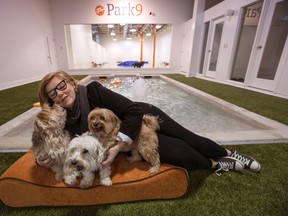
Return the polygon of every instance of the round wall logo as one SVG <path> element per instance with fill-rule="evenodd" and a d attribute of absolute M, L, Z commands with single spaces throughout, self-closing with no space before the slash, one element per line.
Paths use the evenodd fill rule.
<path fill-rule="evenodd" d="M 97 5 L 95 9 L 95 11 L 96 15 L 101 16 L 102 16 L 106 13 L 107 16 L 139 16 L 141 15 L 143 11 L 143 7 L 142 4 L 137 4 L 129 3 L 125 5 L 121 5 L 107 4 L 105 5 L 105 9 L 103 5 Z"/>
<path fill-rule="evenodd" d="M 103 6 L 102 5 L 98 5 L 97 7 L 96 5 L 95 12 L 98 16 L 102 16 L 103 15 L 105 11 Z"/>

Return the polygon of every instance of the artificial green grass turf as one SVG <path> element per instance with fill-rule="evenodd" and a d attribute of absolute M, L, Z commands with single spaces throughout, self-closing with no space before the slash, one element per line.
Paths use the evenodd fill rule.
<path fill-rule="evenodd" d="M 132 203 L 114 204 L 93 206 L 77 207 L 33 207 L 16 209 L 4 206 L 3 202 L 0 205 L 0 215 L 85 215 L 155 215 L 171 215 L 175 216 L 180 215 L 222 215 L 249 215 L 258 216 L 267 215 L 271 216 L 282 215 L 287 215 L 288 209 L 288 182 L 287 184 L 288 174 L 286 164 L 287 157 L 285 152 L 288 152 L 288 143 L 284 144 L 268 144 L 225 146 L 254 156 L 262 164 L 262 169 L 260 173 L 255 173 L 245 169 L 243 173 L 231 172 L 225 172 L 219 177 L 211 170 L 201 170 L 189 172 L 190 180 L 190 185 L 188 194 L 181 198 L 173 200 L 155 201 L 145 201 Z M 0 161 L 5 167 L 9 167 L 15 160 L 21 156 L 21 153 L 2 153 Z M 1 169 L 1 175 L 5 169 Z"/>
<path fill-rule="evenodd" d="M 0 99 L 1 103 L 0 110 L 0 125 L 1 125 L 28 110 L 33 107 L 33 103 L 38 102 L 38 97 L 37 93 L 39 84 L 39 82 L 34 82 L 24 85 L 23 85 L 5 90 L 0 91 Z M 73 76 L 78 80 L 80 80 L 86 76 L 87 75 L 81 75 L 77 76 Z"/>
<path fill-rule="evenodd" d="M 261 163 L 262 169 L 260 173 L 255 173 L 245 170 L 243 174 L 239 174 L 234 172 L 223 173 L 220 177 L 216 176 L 211 170 L 205 170 L 189 172 L 191 186 L 188 194 L 184 197 L 176 200 L 158 201 L 147 201 L 132 203 L 104 205 L 83 207 L 51 207 L 23 208 L 17 209 L 6 207 L 2 202 L 0 205 L 0 215 L 110 215 L 218 215 L 267 215 L 271 216 L 276 215 L 287 215 L 288 209 L 287 184 L 288 174 L 286 166 L 286 154 L 288 151 L 288 143 L 284 144 L 244 145 L 227 146 L 253 156 Z M 218 97 L 238 105 L 240 99 L 243 108 L 248 104 L 253 112 L 262 113 L 262 109 L 267 110 L 263 113 L 268 113 L 271 118 L 287 124 L 287 100 L 282 101 L 266 95 L 225 85 L 194 78 L 187 78 L 181 75 L 166 75 L 183 82 Z M 1 174 L 18 158 L 24 153 L 1 153 L 0 162 Z M 22 98 L 16 98 L 19 90 L 13 95 L 8 95 L 2 99 L 2 91 L 0 92 L 1 106 L 3 100 L 11 97 L 15 103 L 13 104 L 6 103 L 6 109 L 16 112 L 18 108 L 17 102 L 21 102 Z M 5 115 L 6 113 L 1 112 L 0 116 Z M 31 106 L 30 100 L 26 105 Z M 279 106 L 284 107 L 279 110 Z M 24 94 L 23 97 L 28 95 Z"/>
<path fill-rule="evenodd" d="M 0 91 L 0 99 L 1 103 L 0 110 L 0 125 L 19 115 L 33 107 L 33 103 L 34 103 L 38 101 L 37 95 L 37 91 L 39 83 L 40 82 L 34 82 L 32 83 L 12 88 L 5 90 Z"/>
<path fill-rule="evenodd" d="M 243 108 L 285 124 L 288 125 L 288 99 L 285 99 L 256 92 L 232 86 L 218 83 L 200 79 L 195 77 L 189 78 L 179 74 L 166 74 L 166 76 L 193 87 L 219 98 Z"/>

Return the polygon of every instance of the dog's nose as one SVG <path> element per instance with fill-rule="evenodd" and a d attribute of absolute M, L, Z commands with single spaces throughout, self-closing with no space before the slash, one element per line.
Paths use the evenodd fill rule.
<path fill-rule="evenodd" d="M 84 167 L 80 165 L 77 166 L 77 171 L 81 171 Z"/>
<path fill-rule="evenodd" d="M 78 161 L 77 163 L 77 160 L 72 160 L 71 163 L 73 165 L 77 165 Z"/>
<path fill-rule="evenodd" d="M 93 123 L 93 127 L 96 128 L 97 128 L 98 124 L 99 123 Z"/>

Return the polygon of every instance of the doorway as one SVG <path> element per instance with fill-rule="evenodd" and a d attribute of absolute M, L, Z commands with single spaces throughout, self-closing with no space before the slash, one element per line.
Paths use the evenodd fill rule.
<path fill-rule="evenodd" d="M 206 71 L 205 76 L 213 78 L 215 78 L 215 76 L 217 68 L 218 59 L 220 48 L 221 41 L 224 23 L 224 17 L 221 18 L 216 20 L 210 21 L 209 27 L 206 53 L 205 58 L 206 66 L 204 71 Z"/>
<path fill-rule="evenodd" d="M 261 36 L 257 45 L 257 49 L 255 55 L 255 62 L 252 68 L 252 77 L 250 85 L 259 88 L 272 91 L 276 88 L 277 79 L 281 74 L 284 70 L 278 70 L 278 66 L 282 63 L 280 59 L 285 59 L 280 57 L 286 54 L 282 50 L 286 50 L 288 45 L 287 41 L 288 29 L 288 1 L 284 0 L 275 0 L 269 2 L 269 6 L 270 10 L 266 12 L 265 17 L 265 21 L 263 18 L 263 23 L 265 23 Z"/>
<path fill-rule="evenodd" d="M 58 70 L 58 67 L 56 53 L 54 39 L 53 40 L 53 35 L 49 33 L 44 33 L 44 42 L 46 50 L 47 61 L 49 70 L 49 72 L 54 72 Z"/>
<path fill-rule="evenodd" d="M 238 34 L 238 41 L 236 49 L 236 54 L 234 60 L 233 67 L 230 78 L 231 80 L 239 82 L 244 82 L 245 80 L 247 70 L 251 54 L 252 49 L 256 34 L 263 4 L 263 1 L 261 1 L 240 9 L 240 13 L 241 27 Z"/>

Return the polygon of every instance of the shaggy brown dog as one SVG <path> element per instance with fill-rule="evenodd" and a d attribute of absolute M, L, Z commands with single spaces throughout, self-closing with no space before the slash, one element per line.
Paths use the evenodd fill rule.
<path fill-rule="evenodd" d="M 32 135 L 32 139 L 33 147 L 32 145 L 33 152 L 36 158 L 41 155 L 48 155 L 55 160 L 54 166 L 50 168 L 55 172 L 55 178 L 58 182 L 63 180 L 63 167 L 65 159 L 65 151 L 70 141 L 70 137 L 68 132 L 64 130 L 66 117 L 66 112 L 63 108 L 58 105 L 54 105 L 52 108 L 47 105 L 43 105 L 42 110 L 36 115 L 34 122 L 34 129 Z"/>
<path fill-rule="evenodd" d="M 152 173 L 158 172 L 160 165 L 160 157 L 158 151 L 158 138 L 156 132 L 160 127 L 158 122 L 157 117 L 150 115 L 144 115 L 141 128 L 139 133 L 131 145 L 126 145 L 122 151 L 126 152 L 131 151 L 132 155 L 129 159 L 130 162 L 142 160 L 142 157 L 153 166 L 148 170 Z M 115 145 L 117 135 L 120 129 L 121 120 L 114 114 L 111 110 L 102 108 L 96 108 L 89 113 L 88 118 L 88 124 L 90 132 L 100 140 L 106 150 L 107 150 Z"/>

